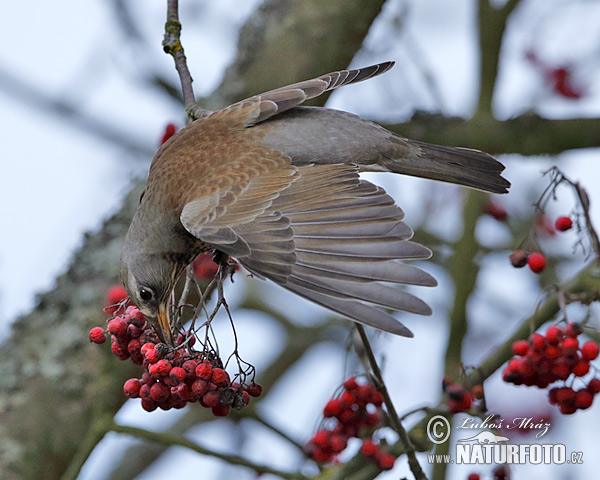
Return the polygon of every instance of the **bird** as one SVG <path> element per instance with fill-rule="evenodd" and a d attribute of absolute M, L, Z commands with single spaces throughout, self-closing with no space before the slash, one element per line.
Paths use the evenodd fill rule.
<path fill-rule="evenodd" d="M 215 250 L 238 261 L 253 277 L 274 282 L 287 290 L 351 320 L 400 336 L 410 337 L 414 334 L 392 314 L 395 310 L 430 316 L 433 310 L 422 300 L 400 288 L 398 284 L 432 286 L 438 284 L 431 275 L 406 261 L 431 258 L 431 249 L 410 240 L 414 231 L 403 221 L 404 213 L 384 189 L 360 177 L 359 172 L 390 172 L 441 181 L 495 193 L 507 193 L 510 184 L 501 174 L 505 167 L 489 154 L 474 149 L 434 145 L 402 137 L 374 123 L 347 112 L 321 107 L 302 106 L 303 102 L 340 87 L 367 80 L 388 71 L 395 63 L 391 61 L 363 68 L 342 70 L 259 94 L 202 116 L 183 128 L 160 147 L 151 163 L 144 192 L 125 238 L 121 255 L 121 277 L 130 299 L 147 318 L 163 342 L 173 344 L 169 315 L 171 294 L 181 274 L 198 255 Z"/>

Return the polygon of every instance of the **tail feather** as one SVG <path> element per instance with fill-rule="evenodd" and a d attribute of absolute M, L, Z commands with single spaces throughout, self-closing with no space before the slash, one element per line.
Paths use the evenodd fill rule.
<path fill-rule="evenodd" d="M 402 154 L 398 159 L 391 157 L 384 159 L 382 163 L 389 171 L 456 184 L 494 193 L 506 193 L 511 183 L 501 176 L 504 166 L 493 157 L 485 152 L 466 148 L 435 145 L 394 136 L 391 141 L 397 145 Z M 413 154 L 405 156 L 407 146 L 412 150 Z"/>

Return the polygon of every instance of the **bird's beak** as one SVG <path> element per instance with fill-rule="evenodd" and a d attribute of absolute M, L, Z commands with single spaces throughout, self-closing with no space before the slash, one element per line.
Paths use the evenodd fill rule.
<path fill-rule="evenodd" d="M 157 333 L 159 337 L 163 342 L 173 346 L 173 340 L 171 332 L 168 311 L 169 311 L 168 304 L 159 304 L 157 323 L 158 328 Z"/>

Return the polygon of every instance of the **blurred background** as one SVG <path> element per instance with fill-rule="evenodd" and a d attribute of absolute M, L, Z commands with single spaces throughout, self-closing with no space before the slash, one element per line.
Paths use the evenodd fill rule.
<path fill-rule="evenodd" d="M 121 382 L 140 370 L 117 361 L 105 347 L 89 345 L 86 331 L 104 321 L 102 306 L 107 288 L 118 281 L 119 246 L 135 205 L 135 198 L 168 123 L 186 124 L 173 60 L 162 51 L 166 1 L 37 0 L 4 4 L 4 39 L 0 52 L 1 158 L 0 316 L 2 340 L 0 394 L 0 469 L 10 478 L 61 478 L 99 414 L 116 414 L 117 423 L 182 434 L 202 445 L 287 471 L 319 472 L 298 448 L 273 431 L 280 430 L 302 445 L 316 431 L 323 406 L 346 376 L 362 372 L 351 347 L 351 325 L 269 284 L 239 275 L 226 292 L 234 313 L 243 358 L 255 365 L 266 391 L 251 418 L 213 419 L 196 404 L 175 412 L 142 412 L 138 400 L 125 402 Z M 416 335 L 411 340 L 371 332 L 395 406 L 401 415 L 420 406 L 439 404 L 443 372 L 448 372 L 448 344 L 464 276 L 476 275 L 475 285 L 466 291 L 463 319 L 467 329 L 457 353 L 464 366 L 476 366 L 534 312 L 549 286 L 570 281 L 590 262 L 590 247 L 585 231 L 559 234 L 547 230 L 532 206 L 550 181 L 540 173 L 555 165 L 572 180 L 581 182 L 590 196 L 592 221 L 600 225 L 600 119 L 600 3 L 592 0 L 446 0 L 328 1 L 195 0 L 181 3 L 182 40 L 199 102 L 213 109 L 266 90 L 335 70 L 394 60 L 397 66 L 381 77 L 334 92 L 326 106 L 356 113 L 414 139 L 481 149 L 499 156 L 513 185 L 508 195 L 470 199 L 465 189 L 412 178 L 371 173 L 368 178 L 387 189 L 404 211 L 417 239 L 434 249 L 434 259 L 419 265 L 439 279 L 438 288 L 414 290 L 434 308 L 433 317 L 398 316 Z M 546 391 L 503 384 L 499 371 L 485 382 L 488 410 L 507 416 L 546 416 L 553 426 L 543 443 L 564 443 L 569 451 L 583 451 L 584 465 L 519 465 L 511 468 L 512 478 L 593 478 L 600 467 L 594 426 L 600 419 L 598 406 L 565 418 L 547 403 Z M 203 478 L 256 478 L 256 473 L 179 447 L 166 448 L 109 432 L 93 451 L 78 479 L 156 479 L 171 475 L 199 475 Z M 533 245 L 548 255 L 549 267 L 541 276 L 511 267 L 507 255 L 533 236 Z M 570 189 L 561 187 L 546 213 L 547 221 L 573 212 L 577 204 Z M 465 271 L 451 262 L 470 228 L 476 244 Z M 460 480 L 475 470 L 491 478 L 491 466 L 452 466 L 437 475 Z M 569 321 L 588 319 L 597 326 L 598 309 L 574 304 L 568 307 Z M 223 352 L 232 350 L 231 329 L 224 318 L 214 326 Z M 404 456 L 384 478 L 411 476 Z M 352 458 L 360 444 L 351 444 L 340 460 Z M 405 422 L 410 430 L 424 415 L 416 413 Z M 489 214 L 490 205 L 506 213 L 500 220 Z M 425 455 L 419 455 L 426 472 L 433 473 Z M 393 442 L 393 432 L 380 433 Z"/>

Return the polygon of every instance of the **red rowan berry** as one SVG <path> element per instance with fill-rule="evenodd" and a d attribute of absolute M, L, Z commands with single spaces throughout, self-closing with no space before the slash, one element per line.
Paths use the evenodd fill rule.
<path fill-rule="evenodd" d="M 561 328 L 557 326 L 550 326 L 547 330 L 545 334 L 545 338 L 550 342 L 552 343 L 557 342 L 561 339 L 563 333 Z"/>
<path fill-rule="evenodd" d="M 161 402 L 167 399 L 170 394 L 170 390 L 168 386 L 161 382 L 153 384 L 150 388 L 150 395 L 151 399 L 157 402 Z"/>
<path fill-rule="evenodd" d="M 365 439 L 362 444 L 361 451 L 362 454 L 367 457 L 375 455 L 378 449 L 378 446 L 370 439 Z"/>
<path fill-rule="evenodd" d="M 106 340 L 106 336 L 103 329 L 100 327 L 95 327 L 90 330 L 89 334 L 89 338 L 91 342 L 98 344 L 103 344 Z"/>
<path fill-rule="evenodd" d="M 589 408 L 592 404 L 593 400 L 593 394 L 586 389 L 582 389 L 577 392 L 575 401 L 577 408 L 581 409 L 585 409 Z"/>
<path fill-rule="evenodd" d="M 577 350 L 579 346 L 579 342 L 576 338 L 568 337 L 562 342 L 562 346 L 563 350 Z"/>
<path fill-rule="evenodd" d="M 122 317 L 117 317 L 113 319 L 108 323 L 108 332 L 117 337 L 122 336 L 127 332 L 128 325 L 126 320 Z"/>
<path fill-rule="evenodd" d="M 212 371 L 212 382 L 218 385 L 224 386 L 229 384 L 230 383 L 230 379 L 228 373 L 224 370 L 220 368 L 213 368 Z"/>
<path fill-rule="evenodd" d="M 529 343 L 525 340 L 520 340 L 515 342 L 514 342 L 512 346 L 512 351 L 516 354 L 514 355 L 522 356 L 526 355 L 529 349 Z"/>
<path fill-rule="evenodd" d="M 323 414 L 325 418 L 333 417 L 337 415 L 340 411 L 342 407 L 342 402 L 338 399 L 332 399 L 325 406 Z"/>
<path fill-rule="evenodd" d="M 350 377 L 343 383 L 343 387 L 348 391 L 357 389 L 358 388 L 358 384 L 355 377 Z"/>
<path fill-rule="evenodd" d="M 467 480 L 480 480 L 480 475 L 476 473 L 471 473 L 467 478 Z"/>
<path fill-rule="evenodd" d="M 571 218 L 564 216 L 562 216 L 557 218 L 555 225 L 556 230 L 563 232 L 571 229 L 573 225 Z"/>
<path fill-rule="evenodd" d="M 175 382 L 179 383 L 184 381 L 186 377 L 186 372 L 183 368 L 179 367 L 172 367 L 169 373 L 169 376 L 173 382 Z"/>
<path fill-rule="evenodd" d="M 589 361 L 593 360 L 597 358 L 600 352 L 600 347 L 595 342 L 591 341 L 586 341 L 581 347 L 581 353 L 583 359 Z"/>
<path fill-rule="evenodd" d="M 228 405 L 225 405 L 219 404 L 213 407 L 212 406 L 212 411 L 213 415 L 219 417 L 223 417 L 227 416 L 230 412 L 230 408 L 232 408 Z"/>
<path fill-rule="evenodd" d="M 580 377 L 584 376 L 589 372 L 590 366 L 588 362 L 582 360 L 582 361 L 578 362 L 576 366 L 573 369 L 573 374 L 576 376 Z"/>
<path fill-rule="evenodd" d="M 246 390 L 250 396 L 254 397 L 258 397 L 261 395 L 262 391 L 262 386 L 259 384 L 252 382 L 246 389 Z"/>
<path fill-rule="evenodd" d="M 545 269 L 546 265 L 546 259 L 543 253 L 535 252 L 530 254 L 527 262 L 532 272 L 537 273 L 541 273 Z"/>
<path fill-rule="evenodd" d="M 208 392 L 202 397 L 204 403 L 209 407 L 215 407 L 219 402 L 220 394 L 217 390 L 213 390 Z"/>
<path fill-rule="evenodd" d="M 142 384 L 139 379 L 132 378 L 127 380 L 124 384 L 124 387 L 123 387 L 125 395 L 130 398 L 138 398 L 139 394 Z"/>
<path fill-rule="evenodd" d="M 210 380 L 212 376 L 212 368 L 211 364 L 207 361 L 203 361 L 205 362 L 201 363 L 196 367 L 195 372 L 197 377 L 204 380 Z"/>
<path fill-rule="evenodd" d="M 589 381 L 589 382 L 587 386 L 588 391 L 589 391 L 593 394 L 595 394 L 600 393 L 600 379 L 598 378 L 594 378 Z"/>
<path fill-rule="evenodd" d="M 378 467 L 382 470 L 390 470 L 394 467 L 395 461 L 395 457 L 389 454 L 381 452 L 381 456 L 380 454 L 377 459 L 377 463 Z"/>

